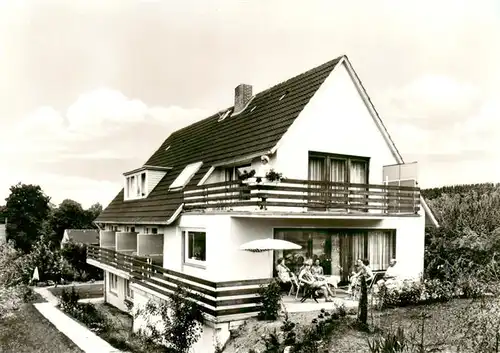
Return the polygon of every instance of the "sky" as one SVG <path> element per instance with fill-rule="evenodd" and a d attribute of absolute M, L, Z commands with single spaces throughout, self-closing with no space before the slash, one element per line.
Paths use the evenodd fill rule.
<path fill-rule="evenodd" d="M 98 201 L 106 206 L 123 186 L 123 172 L 140 167 L 171 132 L 231 105 L 235 86 L 241 83 L 252 84 L 255 93 L 343 54 L 349 58 L 405 160 L 419 162 L 419 183 L 422 188 L 465 183 L 500 182 L 500 1 L 425 0 L 413 1 L 385 0 L 349 1 L 206 0 L 162 1 L 102 0 L 18 1 L 0 0 L 0 205 L 8 195 L 10 186 L 19 182 L 39 184 L 56 205 L 66 198 L 74 199 L 86 207 Z"/>

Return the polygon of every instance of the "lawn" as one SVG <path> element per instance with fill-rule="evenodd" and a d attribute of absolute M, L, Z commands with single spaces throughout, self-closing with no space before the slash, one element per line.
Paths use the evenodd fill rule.
<path fill-rule="evenodd" d="M 0 320 L 0 353 L 53 353 L 57 352 L 72 353 L 81 353 L 82 351 L 69 340 L 65 335 L 60 332 L 49 322 L 44 318 L 32 304 L 23 304 L 14 314 L 6 318 Z"/>
<path fill-rule="evenodd" d="M 457 314 L 479 304 L 468 300 L 455 300 L 448 303 L 440 304 L 424 305 L 386 310 L 381 312 L 375 311 L 369 315 L 369 322 L 371 326 L 386 330 L 400 326 L 404 328 L 407 333 L 417 332 L 422 322 L 421 315 L 423 313 L 430 315 L 425 322 L 425 343 L 430 344 L 437 344 L 441 352 L 446 352 L 451 346 L 456 348 L 458 340 L 458 329 L 464 324 Z M 263 322 L 252 319 L 235 331 L 225 349 L 223 353 L 247 353 L 251 348 L 263 350 L 261 337 L 281 326 L 281 321 L 273 322 Z M 372 333 L 364 333 L 347 326 L 338 329 L 330 346 L 329 352 L 348 353 L 369 352 L 367 340 L 376 336 Z M 290 320 L 302 326 L 310 324 L 312 320 L 317 317 L 318 312 L 309 312 L 305 313 L 289 313 Z M 353 322 L 356 316 L 351 316 Z"/>

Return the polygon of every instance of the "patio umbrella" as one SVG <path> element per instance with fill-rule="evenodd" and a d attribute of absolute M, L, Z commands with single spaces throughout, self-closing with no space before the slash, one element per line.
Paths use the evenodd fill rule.
<path fill-rule="evenodd" d="M 32 277 L 32 281 L 36 281 L 34 280 L 38 281 L 40 280 L 39 275 L 38 267 L 35 267 Z"/>
<path fill-rule="evenodd" d="M 264 239 L 260 239 L 248 242 L 240 246 L 240 250 L 255 252 L 260 252 L 276 250 L 297 250 L 302 248 L 302 246 L 296 244 L 288 241 L 277 239 L 268 238 Z"/>

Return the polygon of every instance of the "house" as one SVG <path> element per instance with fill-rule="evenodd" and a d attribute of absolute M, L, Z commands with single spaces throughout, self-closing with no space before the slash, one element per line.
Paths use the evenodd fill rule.
<path fill-rule="evenodd" d="M 349 268 L 359 258 L 367 258 L 375 270 L 385 270 L 391 258 L 396 257 L 401 270 L 407 277 L 418 277 L 423 271 L 425 225 L 438 225 L 418 189 L 417 164 L 404 162 L 347 57 L 342 56 L 254 95 L 250 85 L 242 84 L 236 87 L 233 106 L 171 134 L 143 165 L 123 174 L 124 187 L 95 221 L 100 228 L 100 246 L 89 249 L 87 262 L 105 270 L 105 299 L 125 311 L 127 301 L 139 306 L 152 298 L 166 299 L 179 283 L 201 296 L 200 303 L 206 318 L 203 334 L 195 352 L 213 352 L 213 337 L 223 343 L 228 337 L 230 328 L 257 314 L 259 307 L 258 288 L 273 276 L 274 263 L 278 257 L 318 257 L 326 273 L 347 277 Z M 262 253 L 243 252 L 238 249 L 244 242 L 269 237 L 284 239 L 302 245 L 302 249 L 294 254 L 288 252 Z M 137 319 L 133 328 L 139 328 L 144 322 Z"/>
<path fill-rule="evenodd" d="M 64 244 L 71 241 L 78 243 L 87 244 L 99 244 L 99 234 L 98 230 L 90 229 L 66 229 L 64 232 L 63 237 L 61 241 L 61 248 L 63 248 Z"/>

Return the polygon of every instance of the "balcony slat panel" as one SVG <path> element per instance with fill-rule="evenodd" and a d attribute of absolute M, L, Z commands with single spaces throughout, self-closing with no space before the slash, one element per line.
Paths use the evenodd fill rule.
<path fill-rule="evenodd" d="M 204 210 L 208 209 L 219 210 L 235 210 L 239 207 L 254 207 L 266 211 L 267 207 L 282 208 L 297 212 L 312 211 L 333 212 L 339 211 L 372 214 L 414 214 L 420 210 L 420 189 L 416 187 L 316 181 L 292 179 L 284 179 L 279 182 L 264 182 L 260 183 L 235 181 L 226 182 L 203 185 L 184 192 L 184 210 Z"/>

